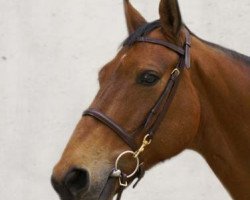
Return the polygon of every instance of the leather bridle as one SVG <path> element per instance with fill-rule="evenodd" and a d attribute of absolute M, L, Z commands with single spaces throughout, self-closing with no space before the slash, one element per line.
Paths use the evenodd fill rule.
<path fill-rule="evenodd" d="M 112 191 L 108 191 L 114 186 L 117 179 L 119 179 L 119 190 L 118 194 L 117 199 L 120 199 L 123 189 L 128 185 L 127 182 L 132 180 L 138 177 L 138 180 L 134 186 L 140 181 L 144 174 L 143 164 L 140 162 L 139 157 L 146 147 L 150 144 L 152 140 L 154 135 L 158 129 L 169 108 L 176 91 L 180 78 L 181 73 L 185 67 L 190 68 L 190 57 L 191 37 L 189 31 L 185 28 L 185 42 L 183 47 L 181 47 L 169 42 L 153 38 L 147 37 L 145 35 L 155 29 L 161 27 L 159 20 L 150 23 L 151 29 L 145 32 L 138 36 L 134 39 L 133 43 L 139 42 L 143 42 L 150 43 L 163 46 L 175 52 L 179 55 L 179 60 L 177 65 L 172 72 L 168 81 L 162 93 L 157 101 L 153 107 L 146 116 L 143 126 L 135 133 L 132 134 L 127 132 L 126 130 L 109 117 L 103 113 L 93 108 L 90 108 L 83 112 L 83 116 L 90 116 L 96 119 L 101 122 L 107 126 L 123 140 L 131 149 L 120 154 L 116 160 L 115 167 L 112 171 L 104 188 L 100 196 L 99 200 L 106 200 L 106 196 Z M 120 170 L 118 164 L 123 155 L 131 154 L 135 160 L 137 165 L 135 170 L 129 175 L 126 174 Z M 137 132 L 143 133 L 145 137 L 144 138 L 141 146 L 138 146 L 135 141 L 138 136 Z M 125 41 L 124 46 L 128 46 L 133 45 Z M 146 24 L 138 29 L 143 29 L 150 24 Z"/>

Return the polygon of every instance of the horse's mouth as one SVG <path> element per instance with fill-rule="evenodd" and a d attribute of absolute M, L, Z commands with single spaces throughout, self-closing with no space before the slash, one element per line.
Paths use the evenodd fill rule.
<path fill-rule="evenodd" d="M 65 194 L 67 193 L 61 194 L 59 194 L 61 200 L 112 200 L 114 195 L 115 195 L 115 190 L 113 189 L 109 189 L 111 190 L 105 191 L 105 193 L 102 193 L 99 195 L 89 193 L 81 196 L 82 195 L 80 195 L 76 197 L 75 197 L 70 194 Z"/>

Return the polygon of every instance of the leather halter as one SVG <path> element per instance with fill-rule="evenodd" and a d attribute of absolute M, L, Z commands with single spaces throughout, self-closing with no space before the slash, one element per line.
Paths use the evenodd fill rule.
<path fill-rule="evenodd" d="M 157 101 L 153 107 L 149 112 L 146 117 L 143 125 L 141 129 L 138 129 L 140 133 L 144 133 L 148 140 L 152 140 L 154 135 L 158 129 L 169 108 L 176 91 L 180 78 L 181 73 L 185 67 L 190 68 L 190 54 L 191 40 L 190 33 L 185 28 L 185 33 L 186 39 L 185 43 L 183 47 L 178 46 L 169 42 L 153 38 L 145 37 L 145 32 L 141 35 L 135 39 L 133 43 L 138 42 L 143 42 L 150 43 L 163 46 L 175 52 L 179 55 L 179 61 L 176 67 L 172 72 L 168 81 L 162 93 Z M 119 125 L 112 119 L 103 113 L 93 108 L 90 108 L 83 112 L 83 116 L 90 116 L 96 119 L 101 122 L 107 126 L 123 140 L 133 151 L 136 155 L 138 148 L 139 148 L 134 139 L 138 136 L 137 132 L 132 134 L 127 132 L 124 128 Z M 112 176 L 112 172 L 105 186 L 99 199 L 105 199 L 106 193 L 110 193 L 111 187 L 115 186 L 115 181 L 117 177 Z M 118 175 L 120 182 L 120 188 L 117 199 L 121 199 L 121 194 L 124 188 L 121 183 L 121 181 L 127 181 L 126 174 L 122 173 Z M 138 171 L 133 178 L 138 178 L 138 181 L 144 176 L 144 170 L 140 164 Z M 146 34 L 156 28 L 160 27 L 160 21 L 156 21 L 151 23 L 152 27 Z M 125 46 L 132 45 L 125 42 Z M 143 29 L 144 27 L 139 28 Z M 143 26 L 147 26 L 147 24 Z"/>

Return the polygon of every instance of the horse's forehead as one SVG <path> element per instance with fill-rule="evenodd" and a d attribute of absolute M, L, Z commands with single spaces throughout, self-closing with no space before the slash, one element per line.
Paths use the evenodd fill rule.
<path fill-rule="evenodd" d="M 123 61 L 126 57 L 131 58 L 137 58 L 139 57 L 143 54 L 150 54 L 146 56 L 153 55 L 154 55 L 154 50 L 156 50 L 158 52 L 164 49 L 162 48 L 157 48 L 161 46 L 157 45 L 153 45 L 148 43 L 140 42 L 135 42 L 131 47 L 124 51 L 122 50 L 118 55 L 120 61 Z M 147 37 L 161 40 L 165 40 L 166 39 L 164 35 L 160 29 L 158 28 L 152 31 L 148 34 L 145 36 Z M 143 47 L 139 48 L 133 48 L 133 46 L 137 46 L 138 43 L 143 43 Z M 148 57 L 144 57 L 145 60 Z M 150 51 L 147 50 L 150 48 Z M 135 54 L 136 52 L 136 56 Z"/>
<path fill-rule="evenodd" d="M 110 70 L 118 69 L 122 66 L 123 66 L 127 69 L 131 66 L 135 67 L 136 66 L 147 65 L 151 65 L 156 66 L 160 64 L 157 62 L 162 62 L 163 54 L 165 58 L 166 56 L 167 49 L 162 47 L 158 45 L 153 45 L 148 43 L 144 43 L 141 45 L 135 45 L 140 43 L 136 43 L 129 47 L 125 47 L 120 50 L 117 55 L 113 60 L 113 61 L 108 64 Z M 147 36 L 147 37 L 164 40 L 164 36 L 159 28 L 150 32 Z"/>

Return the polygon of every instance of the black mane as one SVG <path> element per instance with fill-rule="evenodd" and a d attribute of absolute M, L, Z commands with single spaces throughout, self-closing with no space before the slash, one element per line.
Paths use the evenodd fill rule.
<path fill-rule="evenodd" d="M 242 62 L 247 65 L 250 66 L 250 57 L 235 51 L 221 46 L 222 45 L 215 44 L 211 42 L 205 41 L 207 40 L 202 39 L 196 35 L 191 31 L 190 30 L 188 27 L 186 27 L 192 35 L 201 41 L 210 46 L 214 48 L 218 49 L 223 52 L 230 56 L 231 57 Z"/>

